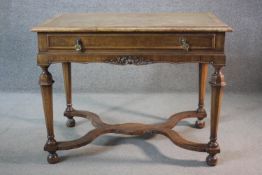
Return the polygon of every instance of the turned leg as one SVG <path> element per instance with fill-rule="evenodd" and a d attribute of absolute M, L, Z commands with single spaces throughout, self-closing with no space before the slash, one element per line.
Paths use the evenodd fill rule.
<path fill-rule="evenodd" d="M 198 120 L 195 123 L 195 127 L 200 129 L 204 127 L 205 125 L 205 121 L 203 119 L 207 116 L 204 108 L 204 104 L 206 88 L 206 83 L 208 68 L 208 64 L 204 63 L 199 63 L 199 100 L 197 112 L 203 114 L 198 116 Z"/>
<path fill-rule="evenodd" d="M 215 70 L 214 74 L 212 76 L 210 83 L 212 89 L 211 94 L 211 129 L 210 140 L 208 144 L 208 148 L 207 151 L 209 154 L 207 157 L 206 161 L 209 166 L 215 166 L 217 163 L 217 159 L 216 154 L 220 152 L 219 144 L 217 142 L 217 133 L 219 120 L 221 105 L 223 93 L 223 88 L 225 85 L 224 76 L 222 72 L 221 73 L 222 66 L 220 65 L 213 65 Z"/>
<path fill-rule="evenodd" d="M 49 154 L 47 158 L 47 161 L 51 164 L 59 162 L 59 158 L 57 154 L 56 153 L 57 147 L 57 143 L 54 137 L 53 120 L 53 111 L 52 92 L 52 85 L 54 81 L 53 81 L 51 73 L 48 72 L 48 66 L 41 66 L 42 70 L 42 72 L 40 76 L 39 82 L 41 89 L 43 104 L 44 113 L 45 117 L 45 121 L 47 130 L 47 141 L 44 147 L 44 150 L 49 152 Z"/>
<path fill-rule="evenodd" d="M 74 127 L 75 125 L 75 121 L 73 117 L 70 113 L 73 110 L 72 105 L 72 91 L 71 74 L 71 63 L 67 62 L 68 63 L 62 63 L 63 73 L 64 81 L 64 85 L 66 97 L 66 105 L 67 105 L 66 109 L 64 113 L 64 116 L 66 116 L 68 120 L 67 121 L 66 125 L 69 127 Z"/>

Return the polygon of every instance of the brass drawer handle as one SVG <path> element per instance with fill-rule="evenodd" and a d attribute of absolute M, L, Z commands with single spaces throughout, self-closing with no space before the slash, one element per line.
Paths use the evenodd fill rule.
<path fill-rule="evenodd" d="M 189 50 L 190 46 L 186 39 L 184 38 L 180 38 L 180 44 L 182 48 L 188 52 Z"/>
<path fill-rule="evenodd" d="M 76 39 L 76 43 L 74 47 L 76 48 L 74 49 L 78 52 L 81 52 L 82 50 L 82 44 L 81 39 Z"/>

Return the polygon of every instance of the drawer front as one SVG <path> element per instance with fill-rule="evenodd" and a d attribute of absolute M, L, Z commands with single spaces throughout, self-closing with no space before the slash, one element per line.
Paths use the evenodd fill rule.
<path fill-rule="evenodd" d="M 212 33 L 204 34 L 156 34 L 158 33 L 150 34 L 126 34 L 121 34 L 49 34 L 45 35 L 46 45 L 44 50 L 75 50 L 75 45 L 79 40 L 83 51 L 94 50 L 98 49 L 105 50 L 121 50 L 143 49 L 167 49 L 186 50 L 185 46 L 188 44 L 188 51 L 195 50 L 212 49 L 216 49 L 216 34 L 210 34 Z"/>

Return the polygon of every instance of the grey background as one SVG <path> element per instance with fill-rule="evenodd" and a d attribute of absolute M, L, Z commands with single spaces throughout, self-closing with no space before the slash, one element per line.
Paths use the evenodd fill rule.
<path fill-rule="evenodd" d="M 209 11 L 214 13 L 234 29 L 234 33 L 228 33 L 226 41 L 227 66 L 224 71 L 228 85 L 226 91 L 239 92 L 252 92 L 261 91 L 262 87 L 262 58 L 261 60 L 262 51 L 261 47 L 262 43 L 262 0 L 221 0 L 219 1 L 207 0 L 139 0 L 46 0 L 0 0 L 0 91 L 27 91 L 31 92 L 38 91 L 38 77 L 40 73 L 40 69 L 36 66 L 36 34 L 31 32 L 30 29 L 44 20 L 60 13 L 67 12 L 205 12 Z M 174 65 L 166 64 L 150 65 L 142 67 L 128 66 L 123 67 L 103 64 L 90 64 L 86 65 L 73 65 L 73 86 L 75 91 L 94 92 L 161 92 L 184 91 L 195 91 L 197 88 L 197 66 L 193 64 Z M 61 65 L 56 64 L 50 68 L 56 82 L 54 87 L 56 91 L 62 91 L 63 87 L 61 69 Z"/>

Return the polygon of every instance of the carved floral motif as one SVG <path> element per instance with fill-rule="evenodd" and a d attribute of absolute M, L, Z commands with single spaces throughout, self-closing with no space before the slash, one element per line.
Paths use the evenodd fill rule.
<path fill-rule="evenodd" d="M 107 59 L 104 61 L 107 63 L 119 65 L 144 65 L 153 63 L 154 62 L 150 59 L 146 59 L 142 57 L 138 56 L 118 56 L 118 57 Z"/>

